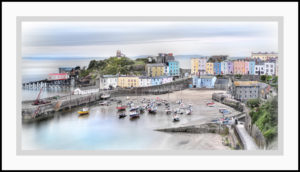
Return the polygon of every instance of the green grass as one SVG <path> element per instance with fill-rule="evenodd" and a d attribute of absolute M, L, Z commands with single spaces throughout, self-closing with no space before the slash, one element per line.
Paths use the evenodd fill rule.
<path fill-rule="evenodd" d="M 257 107 L 251 109 L 250 114 L 252 120 L 252 124 L 255 124 L 260 130 L 268 143 L 269 142 L 276 136 L 277 136 L 278 130 L 278 98 L 277 96 L 273 98 L 273 99 L 266 102 Z"/>

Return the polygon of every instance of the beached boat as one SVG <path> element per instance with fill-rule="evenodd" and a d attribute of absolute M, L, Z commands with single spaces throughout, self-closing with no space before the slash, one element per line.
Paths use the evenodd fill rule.
<path fill-rule="evenodd" d="M 192 110 L 191 109 L 187 109 L 189 110 L 186 110 L 186 114 L 189 115 L 191 115 Z"/>
<path fill-rule="evenodd" d="M 181 104 L 182 102 L 182 100 L 178 100 L 177 102 L 176 100 L 176 104 Z"/>
<path fill-rule="evenodd" d="M 144 113 L 145 109 L 145 108 L 140 106 L 141 107 L 138 107 L 139 114 L 140 113 Z"/>
<path fill-rule="evenodd" d="M 167 114 L 169 114 L 173 111 L 171 109 L 167 109 L 165 110 Z"/>
<path fill-rule="evenodd" d="M 173 116 L 173 121 L 175 122 L 180 121 L 180 118 L 176 115 Z"/>
<path fill-rule="evenodd" d="M 80 111 L 78 111 L 79 116 L 80 115 L 89 114 L 89 108 L 86 107 L 84 108 Z"/>
<path fill-rule="evenodd" d="M 150 107 L 148 110 L 149 113 L 154 114 L 157 112 L 157 107 Z"/>
<path fill-rule="evenodd" d="M 136 111 L 132 112 L 130 114 L 130 119 L 139 118 L 140 116 L 140 114 Z"/>
<path fill-rule="evenodd" d="M 182 108 L 181 107 L 177 113 L 182 114 L 184 114 L 184 109 Z"/>
<path fill-rule="evenodd" d="M 117 105 L 116 109 L 119 111 L 123 111 L 126 110 L 127 106 L 123 105 Z"/>
<path fill-rule="evenodd" d="M 138 107 L 132 107 L 131 106 L 130 111 L 135 111 L 139 109 Z"/>
<path fill-rule="evenodd" d="M 207 103 L 207 106 L 212 107 L 216 106 L 215 105 L 215 103 L 214 102 L 211 102 Z"/>
<path fill-rule="evenodd" d="M 100 102 L 99 105 L 105 106 L 109 106 L 109 102 L 105 101 L 104 102 Z"/>
<path fill-rule="evenodd" d="M 224 108 L 221 109 L 219 109 L 219 112 L 225 115 L 228 114 L 232 113 L 228 110 Z"/>
<path fill-rule="evenodd" d="M 103 94 L 102 96 L 101 94 L 101 99 L 106 99 L 110 98 L 110 94 Z"/>
<path fill-rule="evenodd" d="M 121 113 L 120 115 L 119 113 L 119 118 L 123 118 L 127 116 L 125 113 Z"/>

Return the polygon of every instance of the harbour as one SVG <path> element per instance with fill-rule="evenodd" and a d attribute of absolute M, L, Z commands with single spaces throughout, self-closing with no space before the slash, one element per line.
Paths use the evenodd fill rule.
<path fill-rule="evenodd" d="M 177 147 L 184 149 L 188 149 L 198 141 L 200 149 L 229 149 L 229 147 L 224 146 L 221 141 L 222 135 L 210 133 L 195 134 L 191 137 L 187 137 L 188 134 L 159 132 L 154 130 L 159 128 L 178 127 L 185 125 L 205 123 L 217 118 L 221 118 L 222 114 L 219 111 L 219 107 L 226 108 L 232 111 L 232 115 L 240 113 L 231 108 L 216 102 L 217 107 L 207 107 L 206 102 L 211 101 L 211 96 L 216 91 L 210 90 L 197 91 L 188 89 L 181 91 L 175 91 L 169 94 L 155 95 L 148 95 L 145 99 L 154 100 L 158 98 L 168 100 L 172 109 L 176 109 L 180 105 L 176 104 L 176 100 L 182 98 L 183 103 L 193 105 L 193 111 L 191 115 L 183 114 L 179 115 L 181 121 L 173 123 L 172 114 L 166 114 L 164 105 L 158 106 L 156 114 L 151 114 L 144 112 L 138 119 L 130 120 L 129 116 L 123 118 L 119 118 L 116 107 L 118 103 L 112 100 L 110 106 L 102 106 L 97 103 L 89 106 L 91 112 L 87 115 L 78 115 L 77 112 L 83 107 L 76 107 L 72 109 L 53 113 L 53 118 L 32 123 L 24 123 L 22 127 L 23 136 L 22 143 L 24 149 L 29 149 L 33 148 L 38 149 L 89 149 L 93 150 L 102 149 L 171 149 Z M 120 100 L 125 103 L 131 101 L 137 106 L 146 97 L 135 95 L 123 96 L 114 99 Z M 124 113 L 129 114 L 129 107 Z M 211 145 L 207 142 L 218 142 Z M 46 135 L 49 137 L 38 137 L 42 135 Z M 52 142 L 46 142 L 48 138 Z M 199 100 L 196 103 L 195 99 Z"/>

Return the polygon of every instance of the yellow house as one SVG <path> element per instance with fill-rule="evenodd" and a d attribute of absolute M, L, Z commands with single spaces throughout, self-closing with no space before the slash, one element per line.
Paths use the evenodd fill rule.
<path fill-rule="evenodd" d="M 135 76 L 120 76 L 118 79 L 118 86 L 122 88 L 137 87 L 141 86 L 140 85 L 139 81 L 139 77 Z"/>
<path fill-rule="evenodd" d="M 199 71 L 199 59 L 197 58 L 192 58 L 191 61 L 191 74 L 194 75 Z"/>
<path fill-rule="evenodd" d="M 165 73 L 165 65 L 163 63 L 159 63 L 157 64 L 147 64 L 146 67 L 147 76 L 152 77 L 163 76 Z"/>
<path fill-rule="evenodd" d="M 212 74 L 213 75 L 214 74 L 213 67 L 214 69 L 214 64 L 210 62 L 207 62 L 206 65 L 206 73 L 208 74 Z"/>

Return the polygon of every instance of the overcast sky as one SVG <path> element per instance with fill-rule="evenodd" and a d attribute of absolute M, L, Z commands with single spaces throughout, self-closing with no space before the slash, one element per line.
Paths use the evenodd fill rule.
<path fill-rule="evenodd" d="M 250 56 L 251 51 L 278 51 L 278 27 L 276 22 L 22 22 L 22 57 L 107 57 L 115 55 L 117 49 L 121 50 L 125 55 L 130 57 L 141 55 L 155 55 L 161 52 L 172 52 L 176 55 L 187 55 L 191 54 L 208 55 L 226 54 L 230 56 Z"/>

